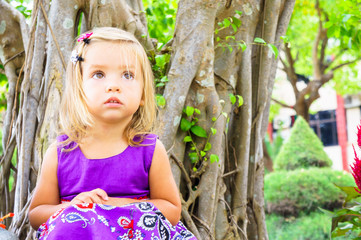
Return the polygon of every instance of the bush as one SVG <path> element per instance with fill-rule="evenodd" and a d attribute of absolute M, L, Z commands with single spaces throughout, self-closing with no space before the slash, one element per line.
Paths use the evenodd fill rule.
<path fill-rule="evenodd" d="M 341 207 L 345 197 L 342 191 L 333 184 L 341 186 L 354 186 L 355 184 L 351 174 L 326 168 L 310 168 L 308 169 L 300 169 L 288 172 L 284 171 L 272 172 L 265 176 L 265 184 L 264 191 L 265 195 L 266 211 L 269 213 L 276 213 L 285 216 L 296 216 L 301 212 L 309 213 L 319 207 L 331 210 Z"/>
<path fill-rule="evenodd" d="M 274 170 L 293 170 L 299 168 L 306 168 L 314 166 L 317 167 L 328 167 L 332 165 L 332 162 L 323 149 L 323 145 L 317 136 L 302 117 L 298 117 L 291 131 L 290 136 L 286 142 L 282 146 L 280 151 L 275 160 L 274 165 Z"/>
<path fill-rule="evenodd" d="M 331 218 L 325 214 L 321 212 L 314 212 L 309 215 L 303 215 L 298 218 L 290 217 L 292 218 L 285 218 L 276 214 L 266 215 L 266 222 L 269 238 L 271 240 L 326 240 L 330 239 L 331 233 Z M 337 238 L 338 240 L 351 239 L 350 236 L 342 238 Z"/>

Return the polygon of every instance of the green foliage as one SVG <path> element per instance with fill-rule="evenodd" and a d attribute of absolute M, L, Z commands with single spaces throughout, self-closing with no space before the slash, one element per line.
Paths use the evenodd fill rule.
<path fill-rule="evenodd" d="M 276 213 L 288 216 L 296 216 L 301 212 L 308 213 L 313 211 L 320 207 L 328 209 L 340 208 L 345 197 L 345 194 L 338 188 L 334 185 L 350 185 L 354 184 L 353 178 L 349 173 L 333 170 L 329 168 L 310 168 L 308 169 L 300 169 L 292 171 L 278 171 L 270 173 L 265 176 L 265 185 L 264 189 L 266 208 L 269 213 Z"/>
<path fill-rule="evenodd" d="M 198 117 L 202 114 L 200 110 L 191 106 L 186 106 L 183 110 L 183 116 L 180 123 L 180 127 L 182 131 L 187 132 L 187 136 L 184 137 L 183 142 L 190 144 L 190 151 L 188 155 L 190 160 L 193 165 L 193 172 L 203 171 L 197 167 L 201 166 L 203 161 L 207 161 L 209 159 L 211 163 L 218 162 L 219 160 L 219 156 L 215 154 L 206 155 L 212 148 L 210 141 L 209 141 L 211 137 L 217 133 L 217 129 L 214 128 L 217 120 L 222 116 L 226 118 L 228 124 L 229 118 L 225 112 L 223 112 L 223 108 L 218 116 L 212 118 L 212 126 L 207 130 L 197 124 L 198 122 Z M 243 98 L 239 95 L 229 94 L 229 99 L 232 105 L 238 108 L 243 105 Z M 199 148 L 195 140 L 196 137 L 203 139 L 205 139 L 205 143 L 203 147 Z M 223 106 L 225 102 L 224 100 L 220 100 L 220 104 Z"/>
<path fill-rule="evenodd" d="M 288 27 L 287 34 L 291 48 L 292 55 L 298 59 L 295 63 L 295 68 L 297 73 L 307 76 L 312 76 L 313 72 L 313 64 L 308 64 L 312 62 L 312 49 L 316 38 L 319 25 L 319 20 L 321 19 L 323 28 L 327 29 L 328 42 L 326 46 L 325 57 L 323 64 L 329 66 L 326 72 L 339 65 L 346 62 L 352 61 L 361 57 L 361 53 L 359 50 L 361 47 L 361 25 L 359 24 L 361 19 L 360 2 L 359 0 L 340 1 L 336 0 L 320 0 L 319 3 L 322 11 L 321 18 L 319 17 L 315 7 L 316 0 L 304 0 L 302 1 L 296 1 L 295 6 L 290 23 Z M 335 89 L 340 94 L 350 94 L 361 91 L 361 85 L 357 83 L 359 77 L 356 64 L 350 64 L 335 71 L 333 78 Z M 304 33 L 307 28 L 307 34 Z M 321 50 L 321 45 L 318 49 Z"/>
<path fill-rule="evenodd" d="M 24 15 L 26 19 L 30 19 L 32 11 L 32 7 L 33 1 L 31 0 L 14 0 L 9 3 L 13 6 Z"/>
<path fill-rule="evenodd" d="M 275 170 L 293 170 L 299 168 L 305 168 L 313 166 L 324 167 L 328 167 L 332 165 L 332 161 L 330 160 L 328 156 L 323 149 L 323 145 L 317 136 L 309 126 L 307 122 L 303 118 L 299 116 L 291 130 L 290 136 L 287 140 L 283 145 L 280 151 L 275 160 L 274 165 Z"/>
<path fill-rule="evenodd" d="M 7 77 L 3 74 L 0 73 L 0 115 L 6 108 L 6 93 L 8 90 L 8 84 Z M 3 65 L 0 65 L 0 69 L 3 69 Z"/>
<path fill-rule="evenodd" d="M 347 195 L 344 204 L 344 208 L 332 212 L 321 209 L 324 213 L 332 218 L 332 225 L 331 229 L 332 233 L 332 237 L 339 239 L 345 236 L 349 239 L 360 239 L 361 233 L 361 205 L 360 201 L 361 193 L 357 192 L 355 187 L 348 186 L 346 187 L 337 187 Z M 358 237 L 355 237 L 356 234 L 358 234 Z"/>
<path fill-rule="evenodd" d="M 330 239 L 331 232 L 330 217 L 326 215 L 321 212 L 314 212 L 308 215 L 302 215 L 297 218 L 292 217 L 290 218 L 285 218 L 281 216 L 275 214 L 267 215 L 266 220 L 267 229 L 270 240 L 326 240 Z M 337 239 L 341 240 L 346 240 L 351 238 L 345 237 L 339 238 Z"/>
<path fill-rule="evenodd" d="M 160 48 L 171 39 L 172 39 L 174 30 L 175 23 L 175 19 L 177 7 L 177 0 L 167 0 L 163 1 L 151 0 L 144 0 L 143 2 L 146 15 L 147 19 L 149 33 L 150 37 L 158 40 L 159 44 L 158 48 Z"/>

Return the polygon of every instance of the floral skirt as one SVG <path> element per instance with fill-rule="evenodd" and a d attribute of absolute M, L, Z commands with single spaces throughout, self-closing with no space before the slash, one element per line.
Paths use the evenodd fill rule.
<path fill-rule="evenodd" d="M 197 239 L 180 221 L 177 225 L 173 226 L 153 204 L 148 202 L 134 203 L 120 207 L 98 204 L 76 204 L 60 210 L 53 214 L 45 223 L 40 226 L 37 232 L 37 236 L 39 240 L 68 239 L 97 239 L 106 240 L 110 239 L 159 240 L 164 240 L 168 239 L 173 240 L 180 240 Z"/>

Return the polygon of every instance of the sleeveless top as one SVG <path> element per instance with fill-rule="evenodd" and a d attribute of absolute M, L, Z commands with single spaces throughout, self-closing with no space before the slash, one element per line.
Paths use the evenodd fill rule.
<path fill-rule="evenodd" d="M 144 138 L 140 146 L 128 146 L 122 153 L 110 157 L 99 159 L 89 159 L 84 156 L 79 146 L 70 151 L 63 151 L 66 149 L 70 149 L 76 145 L 73 142 L 66 146 L 60 145 L 57 146 L 58 161 L 58 168 L 57 172 L 60 200 L 70 201 L 81 192 L 90 191 L 97 188 L 101 188 L 111 197 L 138 198 L 136 199 L 148 198 L 150 194 L 148 176 L 156 144 L 157 136 L 153 134 L 147 134 Z M 58 142 L 62 142 L 68 138 L 66 135 L 62 135 L 57 138 Z M 135 138 L 135 141 L 140 140 Z"/>

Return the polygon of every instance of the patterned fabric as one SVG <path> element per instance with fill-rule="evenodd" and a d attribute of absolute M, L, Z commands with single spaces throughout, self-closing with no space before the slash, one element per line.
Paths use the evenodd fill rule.
<path fill-rule="evenodd" d="M 192 240 L 196 239 L 194 235 L 184 227 L 184 225 L 180 222 L 174 227 L 153 204 L 148 202 L 130 204 L 120 207 L 98 204 L 78 204 L 60 210 L 50 217 L 47 222 L 40 226 L 37 232 L 37 236 L 39 240 L 74 239 L 99 239 L 106 240 L 110 239 L 125 240 L 180 240 Z"/>

